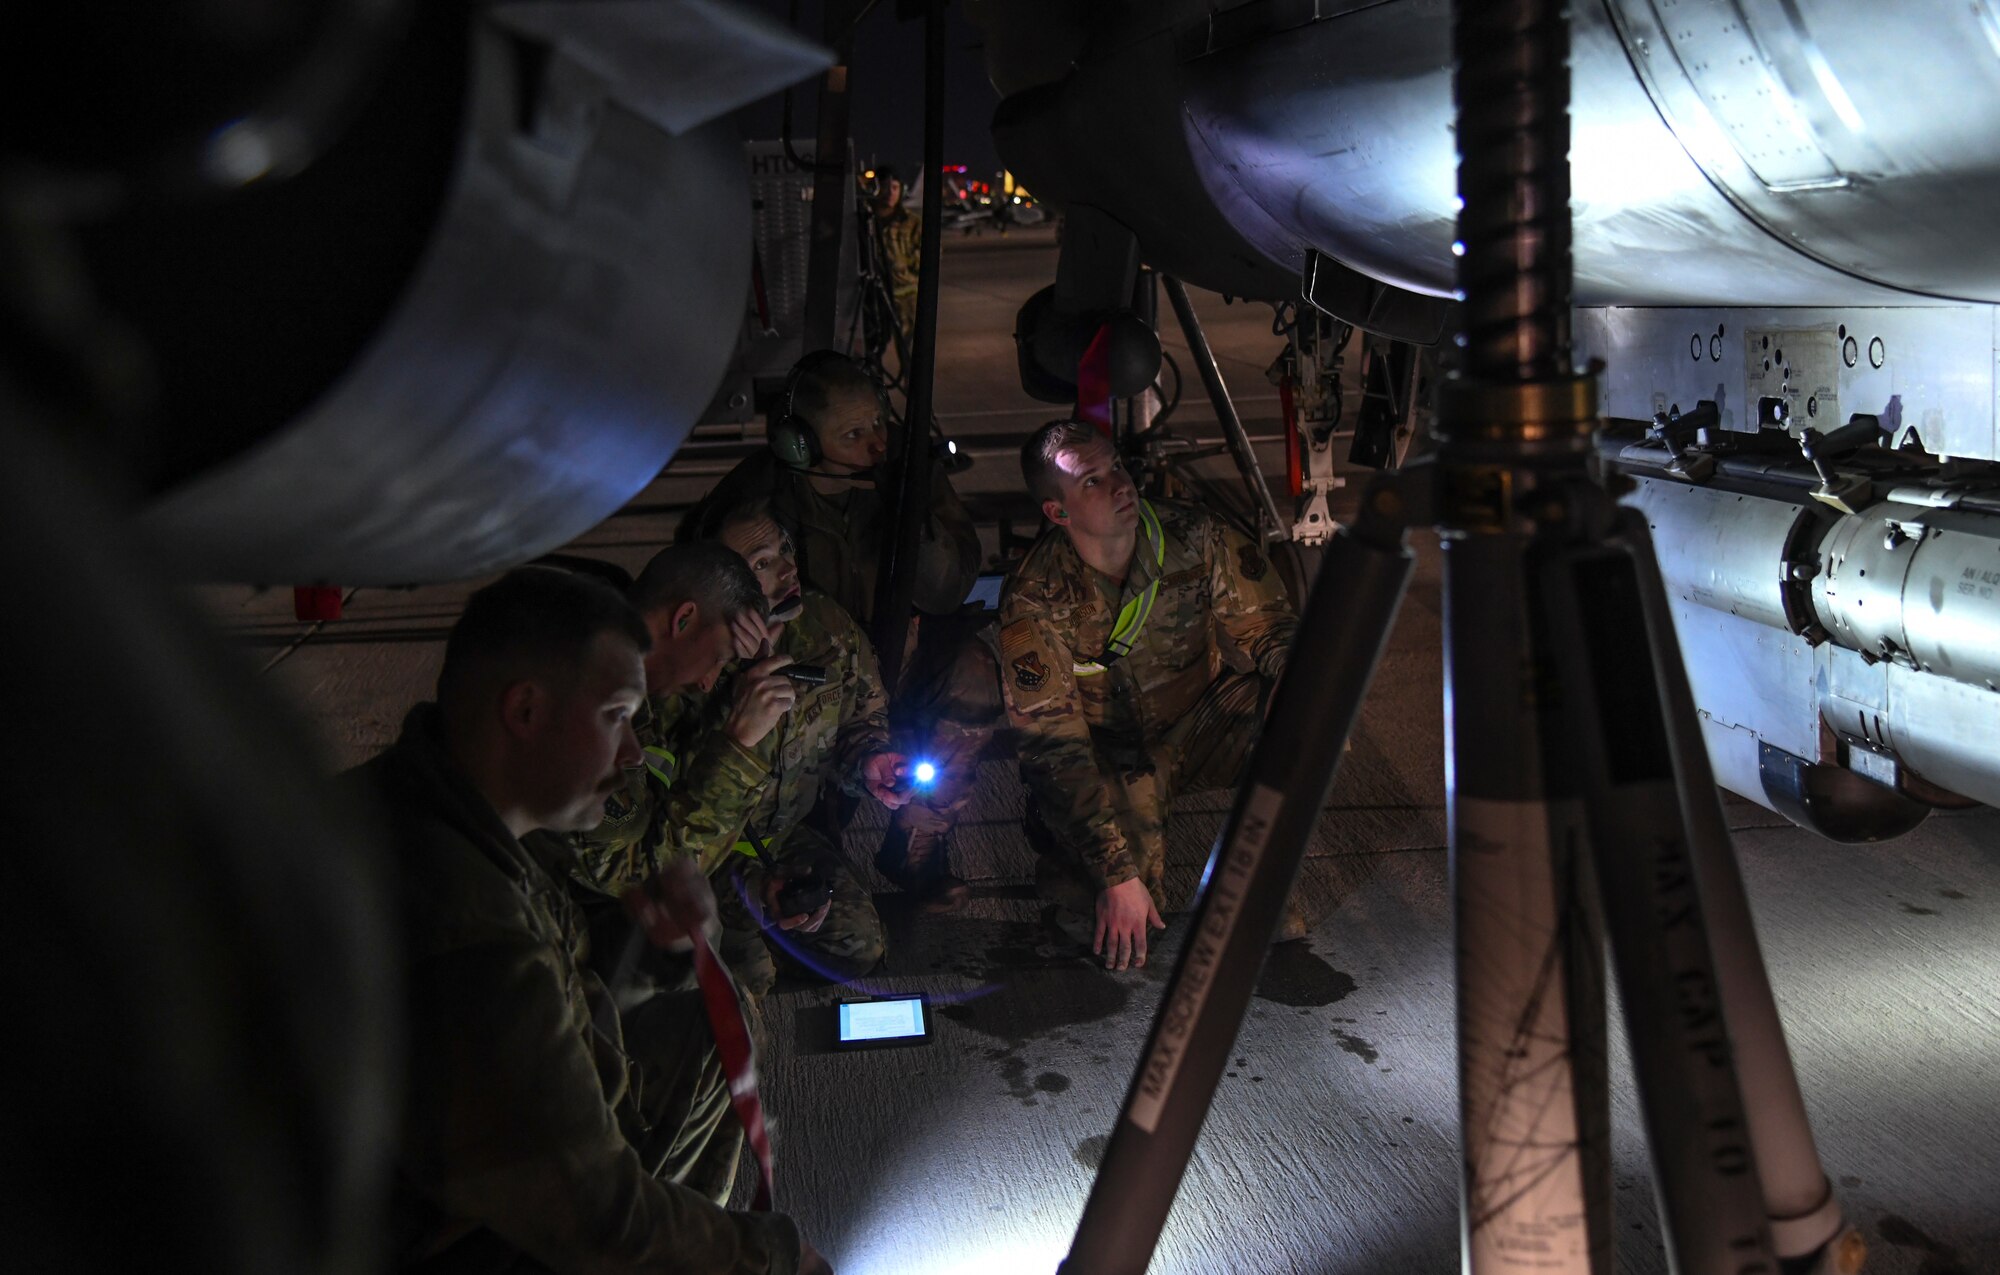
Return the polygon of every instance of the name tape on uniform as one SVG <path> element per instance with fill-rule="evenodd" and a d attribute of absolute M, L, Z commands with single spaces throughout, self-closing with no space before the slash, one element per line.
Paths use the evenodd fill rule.
<path fill-rule="evenodd" d="M 1238 917 L 1251 878 L 1262 859 L 1272 826 L 1285 801 L 1281 791 L 1260 783 L 1253 787 L 1245 804 L 1243 821 L 1217 864 L 1202 925 L 1191 939 L 1156 1039 L 1144 1063 L 1128 1119 L 1142 1131 L 1153 1134 L 1177 1078 L 1194 1025 L 1203 1009 L 1226 943 Z"/>

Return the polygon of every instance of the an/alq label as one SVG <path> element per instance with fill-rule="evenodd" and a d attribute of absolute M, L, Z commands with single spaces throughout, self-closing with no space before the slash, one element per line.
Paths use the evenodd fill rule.
<path fill-rule="evenodd" d="M 1144 1064 L 1129 1114 L 1129 1120 L 1148 1135 L 1154 1132 L 1177 1077 L 1196 1021 L 1205 1003 L 1226 942 L 1236 922 L 1252 876 L 1264 854 L 1270 830 L 1285 800 L 1279 790 L 1260 784 L 1253 787 L 1245 804 L 1243 819 L 1220 861 L 1210 884 L 1210 898 L 1200 929 L 1189 939 L 1189 946 L 1156 1038 Z"/>

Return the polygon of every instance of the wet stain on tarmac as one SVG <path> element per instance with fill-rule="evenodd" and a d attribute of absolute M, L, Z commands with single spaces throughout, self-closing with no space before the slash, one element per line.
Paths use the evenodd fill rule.
<path fill-rule="evenodd" d="M 1039 1107 L 1041 1096 L 1062 1093 L 1070 1087 L 1069 1079 L 1058 1072 L 1043 1072 L 1030 1081 L 1028 1077 L 1029 1063 L 1022 1057 L 1019 1048 L 998 1048 L 987 1051 L 985 1058 L 997 1063 L 996 1074 L 1011 1095 L 1025 1107 Z"/>
<path fill-rule="evenodd" d="M 950 951 L 942 964 L 946 970 L 982 982 L 995 982 L 1008 972 L 1081 966 L 1085 963 L 1079 951 L 1038 922 L 965 920 L 958 921 Z"/>
<path fill-rule="evenodd" d="M 1036 1091 L 1026 1078 L 1028 1064 L 1015 1049 L 994 1049 L 987 1052 L 987 1060 L 997 1062 L 996 1075 L 1007 1087 L 1012 1096 L 1026 1105 L 1034 1100 Z"/>
<path fill-rule="evenodd" d="M 1357 989 L 1353 977 L 1335 969 L 1323 959 L 1313 953 L 1309 943 L 1298 942 L 1279 945 L 1271 949 L 1255 992 L 1258 998 L 1293 1007 L 1318 1008 L 1338 1002 Z"/>
<path fill-rule="evenodd" d="M 1934 916 L 1939 915 L 1938 910 L 1916 906 L 1907 902 L 1902 902 L 1900 906 L 1902 911 L 1911 915 L 1926 916 Z"/>
<path fill-rule="evenodd" d="M 1334 1035 L 1339 1046 L 1343 1051 L 1355 1056 L 1365 1063 L 1373 1064 L 1379 1059 L 1379 1053 L 1371 1043 L 1360 1037 L 1343 1031 L 1335 1030 Z"/>
<path fill-rule="evenodd" d="M 1072 972 L 1056 974 L 1057 987 L 1042 986 L 1029 996 L 1004 984 L 1012 980 L 992 977 L 1000 971 L 961 969 L 962 974 L 1003 984 L 992 993 L 961 1003 L 942 1007 L 938 1013 L 999 1043 L 983 1054 L 1010 1095 L 1026 1106 L 1039 1106 L 1039 1096 L 1063 1092 L 1071 1086 L 1070 1078 L 1060 1072 L 1044 1071 L 1030 1080 L 1030 1063 L 1023 1053 L 1031 1041 L 1056 1044 L 1072 1039 L 1063 1030 L 1115 1016 L 1130 1000 L 1130 990 L 1112 975 L 1073 960 L 1053 963 Z"/>
<path fill-rule="evenodd" d="M 992 994 L 939 1010 L 946 1018 L 1015 1047 L 1072 1026 L 1096 1022 L 1117 1014 L 1130 1000 L 1129 988 L 1107 973 L 1077 965 L 1073 977 L 1063 979 L 1060 989 L 1044 988 L 1034 995 L 1019 995 L 1004 987 Z"/>
<path fill-rule="evenodd" d="M 1073 1156 L 1081 1166 L 1095 1171 L 1101 1167 L 1110 1136 L 1101 1134 L 1082 1139 L 1074 1149 Z"/>
<path fill-rule="evenodd" d="M 1970 1275 L 1970 1269 L 1956 1250 L 1940 1243 L 1904 1218 L 1891 1214 L 1883 1214 L 1876 1229 L 1884 1241 L 1899 1247 L 1917 1249 L 1924 1254 L 1916 1275 Z"/>
<path fill-rule="evenodd" d="M 1957 901 L 1967 899 L 1970 895 L 1955 889 L 1945 888 L 1938 891 L 1938 895 L 1944 899 Z"/>

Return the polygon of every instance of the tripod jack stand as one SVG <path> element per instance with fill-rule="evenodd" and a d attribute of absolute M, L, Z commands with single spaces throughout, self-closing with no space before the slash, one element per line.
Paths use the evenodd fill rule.
<path fill-rule="evenodd" d="M 1609 929 L 1673 1272 L 1703 1275 L 1853 1275 L 1865 1257 L 1822 1173 L 1761 959 L 1646 530 L 1591 473 L 1591 436 L 1598 423 L 1595 376 L 1577 376 L 1570 355 L 1568 25 L 1561 0 L 1464 0 L 1455 7 L 1465 371 L 1443 387 L 1436 460 L 1371 482 L 1356 523 L 1332 538 L 1300 624 L 1291 661 L 1210 863 L 1192 923 L 1062 1271 L 1067 1275 L 1144 1275 L 1230 1053 L 1270 941 L 1412 570 L 1407 530 L 1434 525 L 1443 537 L 1447 780 L 1458 968 L 1464 1270 L 1471 1275 L 1608 1275 L 1613 1268 L 1602 952 Z"/>
<path fill-rule="evenodd" d="M 1297 645 L 1317 658 L 1286 678 L 1212 861 L 1201 901 L 1063 1271 L 1137 1275 L 1145 1269 L 1247 1007 L 1266 949 L 1413 567 L 1404 532 L 1453 493 L 1510 493 L 1507 505 L 1461 505 L 1445 530 L 1448 757 L 1458 955 L 1466 1270 L 1611 1271 L 1602 949 L 1608 927 L 1667 1232 L 1670 1270 L 1692 1272 L 1858 1271 L 1862 1254 L 1821 1171 L 1756 942 L 1643 521 L 1617 507 L 1577 463 L 1500 476 L 1487 466 L 1456 467 L 1449 452 L 1438 462 L 1373 481 L 1358 521 L 1332 540 Z"/>

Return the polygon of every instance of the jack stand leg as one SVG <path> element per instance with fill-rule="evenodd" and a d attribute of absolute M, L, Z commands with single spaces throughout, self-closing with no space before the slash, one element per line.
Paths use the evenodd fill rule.
<path fill-rule="evenodd" d="M 1753 923 L 1752 915 L 1699 725 L 1666 594 L 1644 517 L 1622 510 L 1618 531 L 1631 548 L 1664 702 L 1676 769 L 1680 776 L 1694 875 L 1703 901 L 1727 1021 L 1776 1254 L 1788 1269 L 1823 1275 L 1855 1275 L 1865 1263 L 1865 1242 L 1845 1221 L 1839 1202 L 1822 1168 Z"/>
<path fill-rule="evenodd" d="M 1447 772 L 1456 932 L 1462 1137 L 1462 1240 L 1466 1275 L 1524 1272 L 1610 1273 L 1608 1118 L 1604 1110 L 1601 957 L 1594 926 L 1579 921 L 1573 870 L 1582 845 L 1582 809 L 1569 780 L 1560 729 L 1543 706 L 1541 654 L 1529 618 L 1520 536 L 1494 533 L 1445 541 Z"/>
<path fill-rule="evenodd" d="M 1145 1275 L 1224 1069 L 1301 862 L 1415 564 L 1404 543 L 1403 498 L 1392 480 L 1379 480 L 1364 497 L 1363 516 L 1330 544 L 1293 644 L 1292 655 L 1229 817 L 1215 842 L 1192 922 L 1061 1272 L 1065 1275 Z"/>
<path fill-rule="evenodd" d="M 1705 918 L 1637 575 L 1628 545 L 1550 544 L 1539 579 L 1541 606 L 1558 660 L 1556 685 L 1574 741 L 1662 1213 L 1670 1271 L 1776 1274 L 1777 1268 Z M 1587 526 L 1602 521 L 1589 513 L 1606 499 L 1592 484 L 1579 481 L 1546 508 L 1553 522 Z"/>

